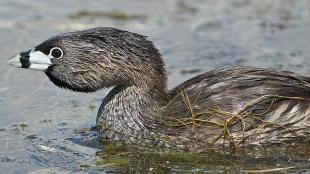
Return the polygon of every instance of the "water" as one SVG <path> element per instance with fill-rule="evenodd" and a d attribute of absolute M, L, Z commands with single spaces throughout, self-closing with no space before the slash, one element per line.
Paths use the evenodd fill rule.
<path fill-rule="evenodd" d="M 193 0 L 189 1 L 173 0 L 157 0 L 151 1 L 133 0 L 129 1 L 113 0 L 99 0 L 87 1 L 83 0 L 53 1 L 18 0 L 0 0 L 0 9 L 0 140 L 0 173 L 92 173 L 125 171 L 159 173 L 177 173 L 182 172 L 205 173 L 237 173 L 264 172 L 257 169 L 272 170 L 276 173 L 310 173 L 308 143 L 286 145 L 279 147 L 248 149 L 240 149 L 236 152 L 212 151 L 202 155 L 186 156 L 178 154 L 170 155 L 146 154 L 120 155 L 116 157 L 108 152 L 102 151 L 102 145 L 97 141 L 95 133 L 83 129 L 95 126 L 96 113 L 102 99 L 109 90 L 102 90 L 92 94 L 75 93 L 59 89 L 51 83 L 43 73 L 8 67 L 6 63 L 11 56 L 21 51 L 27 50 L 55 34 L 68 31 L 84 29 L 96 26 L 111 26 L 147 35 L 161 51 L 165 60 L 169 74 L 169 87 L 173 87 L 184 80 L 206 71 L 224 66 L 237 65 L 244 65 L 282 69 L 309 76 L 310 38 L 310 1 L 304 0 L 295 1 L 285 0 L 258 0 L 254 1 L 238 0 Z"/>

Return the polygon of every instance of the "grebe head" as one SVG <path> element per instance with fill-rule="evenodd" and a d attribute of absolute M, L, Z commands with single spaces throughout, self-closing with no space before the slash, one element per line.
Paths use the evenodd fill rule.
<path fill-rule="evenodd" d="M 22 68 L 44 71 L 53 83 L 60 87 L 70 89 L 74 91 L 85 92 L 91 92 L 105 87 L 118 86 L 129 86 L 134 85 L 139 86 L 148 87 L 160 84 L 164 89 L 166 85 L 166 75 L 163 62 L 159 52 L 150 41 L 146 40 L 145 37 L 138 34 L 112 28 L 97 27 L 92 29 L 67 33 L 57 35 L 45 41 L 34 48 L 25 52 L 19 54 L 9 60 L 8 64 Z"/>

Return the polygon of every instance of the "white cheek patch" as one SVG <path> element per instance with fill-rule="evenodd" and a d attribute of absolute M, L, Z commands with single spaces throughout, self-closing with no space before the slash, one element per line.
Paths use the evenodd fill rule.
<path fill-rule="evenodd" d="M 43 64 L 32 64 L 28 67 L 30 68 L 28 69 L 40 71 L 44 71 L 48 69 L 49 65 Z"/>
<path fill-rule="evenodd" d="M 29 60 L 32 65 L 32 63 L 37 64 L 46 64 L 51 65 L 52 63 L 50 59 L 52 58 L 48 55 L 46 55 L 40 51 L 33 51 L 35 52 L 30 52 L 29 56 Z"/>
<path fill-rule="evenodd" d="M 29 55 L 29 59 L 30 65 L 29 69 L 43 71 L 47 69 L 51 64 L 52 66 L 51 57 L 48 55 L 46 55 L 40 51 L 34 51 L 32 50 Z"/>

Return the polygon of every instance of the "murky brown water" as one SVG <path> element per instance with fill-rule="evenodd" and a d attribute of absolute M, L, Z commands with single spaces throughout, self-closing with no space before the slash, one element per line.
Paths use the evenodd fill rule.
<path fill-rule="evenodd" d="M 89 128 L 94 125 L 97 109 L 108 90 L 104 90 L 91 94 L 76 93 L 59 89 L 52 84 L 43 73 L 12 68 L 7 66 L 7 60 L 13 55 L 21 51 L 31 48 L 44 40 L 57 33 L 88 28 L 95 26 L 110 26 L 132 31 L 146 35 L 157 45 L 166 61 L 169 74 L 169 86 L 173 87 L 184 80 L 206 71 L 220 67 L 239 64 L 262 67 L 269 67 L 288 70 L 309 76 L 310 68 L 310 1 L 304 0 L 295 1 L 287 0 L 232 0 L 228 1 L 220 0 L 152 0 L 145 1 L 139 0 L 98 0 L 88 1 L 84 0 L 50 1 L 20 0 L 0 0 L 0 132 L 0 173 L 48 173 L 52 171 L 56 173 L 68 173 L 72 172 L 87 173 L 107 172 L 114 168 L 113 161 L 109 155 L 102 152 L 94 133 L 76 133 L 75 129 Z M 263 169 L 273 169 L 275 173 L 287 172 L 296 173 L 306 173 L 310 171 L 308 144 L 304 144 L 270 148 L 244 149 L 242 153 L 223 152 L 225 153 L 212 152 L 199 156 L 190 156 L 186 157 L 179 155 L 172 159 L 168 156 L 155 154 L 136 155 L 125 156 L 118 160 L 127 165 L 129 171 L 136 169 L 141 172 L 164 173 L 168 172 L 175 173 L 185 172 L 200 173 L 215 173 L 264 172 L 254 170 Z"/>

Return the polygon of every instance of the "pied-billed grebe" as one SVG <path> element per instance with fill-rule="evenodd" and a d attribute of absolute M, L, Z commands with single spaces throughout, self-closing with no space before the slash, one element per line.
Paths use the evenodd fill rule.
<path fill-rule="evenodd" d="M 161 55 L 151 42 L 141 35 L 113 28 L 98 27 L 91 29 L 56 35 L 28 51 L 21 53 L 9 60 L 8 64 L 22 68 L 44 71 L 51 81 L 57 86 L 80 92 L 92 92 L 107 87 L 115 86 L 104 99 L 100 107 L 97 117 L 97 130 L 102 138 L 125 143 L 142 143 L 191 149 L 203 148 L 211 144 L 219 144 L 227 142 L 238 144 L 245 142 L 253 144 L 280 142 L 294 138 L 307 136 L 310 131 L 310 100 L 310 78 L 299 76 L 289 72 L 240 66 L 214 70 L 190 79 L 171 90 L 167 90 L 167 75 Z"/>

